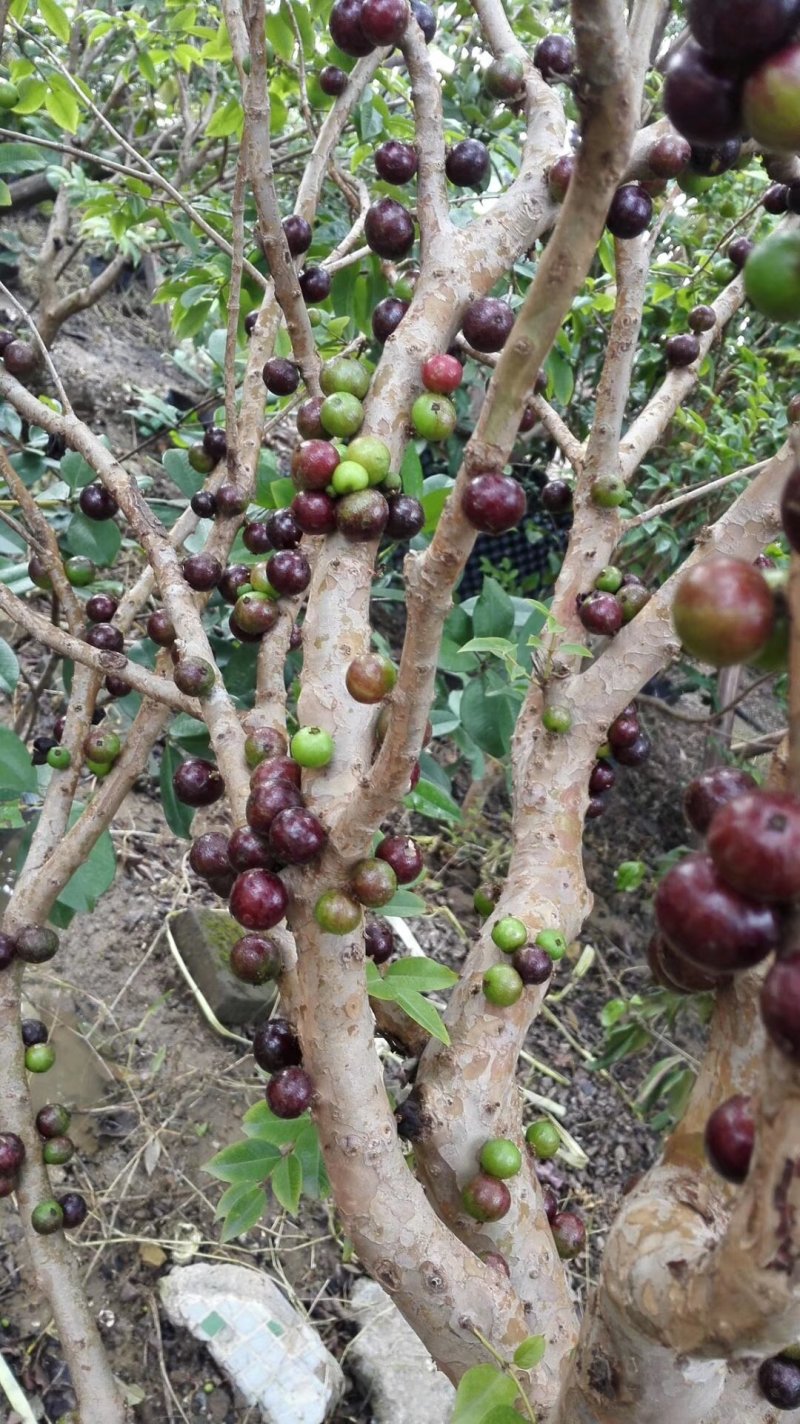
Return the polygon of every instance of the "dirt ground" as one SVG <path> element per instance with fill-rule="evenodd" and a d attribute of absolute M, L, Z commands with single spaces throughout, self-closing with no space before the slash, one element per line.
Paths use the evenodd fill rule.
<path fill-rule="evenodd" d="M 159 934 L 166 914 L 199 894 L 161 814 L 155 780 L 143 778 L 113 831 L 119 862 L 118 878 L 93 915 L 74 919 L 54 967 L 25 975 L 30 1012 L 51 1022 L 58 1055 L 55 1070 L 35 1084 L 39 1099 L 76 1104 L 72 1133 L 79 1149 L 75 1162 L 52 1176 L 86 1193 L 91 1216 L 73 1238 L 114 1371 L 131 1388 L 137 1424 L 164 1424 L 165 1420 L 243 1424 L 258 1417 L 233 1391 L 202 1346 L 173 1329 L 157 1308 L 158 1280 L 177 1261 L 254 1262 L 287 1288 L 344 1366 L 349 1388 L 334 1418 L 341 1424 L 369 1424 L 371 1403 L 348 1373 L 346 1347 L 354 1329 L 346 1317 L 347 1297 L 361 1267 L 350 1261 L 332 1208 L 304 1204 L 296 1222 L 278 1210 L 233 1245 L 221 1247 L 214 1212 L 222 1187 L 202 1171 L 204 1162 L 237 1136 L 241 1115 L 261 1094 L 253 1057 L 209 1029 Z M 615 872 L 622 861 L 643 860 L 652 874 L 664 856 L 686 840 L 679 790 L 703 762 L 703 732 L 650 706 L 643 714 L 654 741 L 654 759 L 641 771 L 622 772 L 607 815 L 588 829 L 586 856 L 596 906 L 582 939 L 597 951 L 590 973 L 532 1029 L 527 1050 L 546 1070 L 523 1064 L 523 1085 L 563 1106 L 565 1125 L 589 1160 L 584 1170 L 565 1170 L 564 1198 L 586 1214 L 591 1248 L 574 1272 L 577 1292 L 590 1286 L 623 1183 L 654 1160 L 659 1137 L 631 1103 L 651 1063 L 675 1051 L 689 1064 L 703 1042 L 698 1018 L 688 1009 L 668 1041 L 602 1075 L 587 1065 L 604 1041 L 599 1015 L 607 1000 L 644 990 L 649 982 L 643 956 L 650 921 L 648 883 L 634 895 L 615 890 Z M 132 333 L 97 312 L 76 318 L 54 353 L 84 392 L 81 403 L 115 442 L 136 443 L 126 410 L 135 384 L 163 392 L 176 380 L 162 332 L 140 315 Z M 30 1268 L 14 1206 L 0 1200 L 0 1346 L 43 1419 L 54 1422 L 74 1401 L 45 1308 L 30 1292 Z M 435 913 L 411 925 L 426 953 L 455 964 L 464 956 L 464 941 L 451 916 L 468 932 L 476 927 L 471 900 L 481 869 L 506 839 L 507 800 L 497 786 L 474 822 L 429 847 L 429 875 L 445 887 L 430 894 Z M 765 706 L 759 730 L 774 724 L 772 708 Z M 418 822 L 416 829 L 430 838 L 432 822 Z"/>

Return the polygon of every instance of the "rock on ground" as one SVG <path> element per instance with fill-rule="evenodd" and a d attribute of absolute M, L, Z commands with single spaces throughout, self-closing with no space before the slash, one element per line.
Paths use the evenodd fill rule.
<path fill-rule="evenodd" d="M 370 1407 L 376 1424 L 439 1424 L 449 1424 L 452 1414 L 455 1392 L 454 1387 L 436 1367 L 430 1355 L 389 1297 L 378 1284 L 370 1280 L 360 1280 L 353 1289 L 350 1314 L 363 1325 L 347 1351 L 347 1361 L 354 1374 L 370 1392 Z"/>

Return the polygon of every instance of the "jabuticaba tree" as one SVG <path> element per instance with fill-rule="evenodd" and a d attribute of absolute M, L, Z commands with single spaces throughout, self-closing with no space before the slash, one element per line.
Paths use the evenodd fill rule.
<path fill-rule="evenodd" d="M 178 429 L 163 466 L 188 503 L 169 527 L 127 461 L 74 413 L 58 372 L 58 342 L 4 290 L 8 327 L 0 336 L 4 495 L 30 577 L 0 588 L 2 615 L 69 668 L 62 716 L 32 740 L 38 812 L 0 934 L 0 1195 L 13 1195 L 77 1394 L 82 1424 L 117 1424 L 126 1417 L 68 1242 L 88 1204 L 52 1185 L 48 1170 L 70 1160 L 69 1114 L 57 1103 L 32 1114 L 27 1077 L 53 1064 L 45 1029 L 19 1018 L 23 971 L 58 954 L 64 887 L 98 844 L 157 747 L 170 824 L 190 839 L 189 868 L 241 926 L 230 968 L 251 986 L 278 981 L 280 1014 L 257 1030 L 252 1052 L 265 1076 L 264 1135 L 277 1118 L 317 1130 L 341 1227 L 446 1373 L 468 1394 L 480 1367 L 487 1423 L 520 1416 L 546 1424 L 765 1424 L 800 1408 L 800 964 L 796 904 L 800 888 L 800 410 L 790 384 L 800 293 L 800 0 L 690 0 L 685 29 L 664 0 L 574 0 L 551 33 L 541 7 L 487 0 L 435 10 L 418 0 L 339 0 L 311 11 L 232 0 L 183 41 L 197 56 L 184 99 L 210 144 L 181 165 L 154 138 L 178 92 L 157 22 L 135 11 L 90 22 L 50 2 L 47 13 L 6 17 L 5 133 L 57 151 L 59 127 L 78 134 L 64 162 L 107 187 L 76 197 L 76 212 L 136 233 L 140 247 L 167 235 L 163 290 L 177 336 L 213 352 L 217 414 L 191 445 Z M 636 695 L 676 658 L 789 677 L 789 727 L 764 786 L 732 764 L 706 770 L 686 791 L 689 852 L 659 882 L 647 962 L 657 986 L 714 1000 L 708 1048 L 684 1112 L 652 1168 L 628 1191 L 609 1234 L 597 1284 L 579 1313 L 567 1269 L 585 1248 L 585 1223 L 558 1200 L 547 1165 L 562 1141 L 550 1119 L 525 1124 L 514 1078 L 520 1049 L 591 908 L 582 860 L 584 822 L 603 814 L 621 769 L 642 767 L 651 748 Z M 547 607 L 529 640 L 463 635 L 458 646 L 509 713 L 512 831 L 504 875 L 475 895 L 482 922 L 457 976 L 430 960 L 400 959 L 388 920 L 425 871 L 419 845 L 394 829 L 394 814 L 418 784 L 439 682 L 442 635 L 477 536 L 500 536 L 533 519 L 542 532 L 571 522 Z M 405 627 L 397 660 L 370 624 L 377 561 L 401 585 Z M 385 1032 L 417 1058 L 412 1091 L 394 1110 L 376 1044 Z M 233 1234 L 252 1226 L 267 1202 L 259 1182 L 226 1197 Z M 296 422 L 295 448 L 282 479 L 261 442 L 279 420 Z M 109 95 L 122 62 L 141 114 L 123 137 Z M 547 475 L 533 509 L 518 466 L 546 446 Z M 214 806 L 228 828 L 190 833 L 194 809 Z M 416 991 L 451 987 L 444 1019 Z M 38 55 L 45 92 L 33 91 L 22 42 Z M 54 138 L 27 119 L 48 97 Z M 298 1188 L 288 1167 L 273 1189 L 285 1206 Z M 67 453 L 30 463 L 33 436 Z M 35 497 L 58 479 L 57 512 Z"/>

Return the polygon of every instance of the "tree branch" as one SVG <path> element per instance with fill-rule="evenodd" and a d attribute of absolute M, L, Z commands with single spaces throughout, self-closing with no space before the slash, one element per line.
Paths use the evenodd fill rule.
<path fill-rule="evenodd" d="M 63 609 L 70 631 L 76 635 L 83 625 L 83 615 L 81 606 L 66 576 L 57 539 L 44 514 L 12 465 L 6 449 L 0 445 L 0 470 L 11 494 L 23 514 L 26 523 L 47 565 L 47 571 L 52 583 L 54 591 Z"/>
<path fill-rule="evenodd" d="M 417 214 L 420 230 L 421 253 L 424 260 L 429 244 L 442 238 L 452 230 L 446 186 L 444 124 L 440 84 L 420 27 L 412 21 L 407 26 L 400 46 L 408 64 L 415 121 L 416 142 L 419 164 L 417 185 Z"/>

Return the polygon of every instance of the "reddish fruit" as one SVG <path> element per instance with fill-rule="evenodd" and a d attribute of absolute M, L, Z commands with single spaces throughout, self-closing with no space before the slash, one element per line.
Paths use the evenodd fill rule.
<path fill-rule="evenodd" d="M 167 647 L 174 643 L 177 635 L 173 624 L 169 616 L 164 609 L 156 609 L 149 615 L 146 626 L 148 637 L 159 646 Z"/>
<path fill-rule="evenodd" d="M 331 496 L 321 491 L 302 491 L 292 500 L 291 510 L 302 532 L 312 536 L 318 536 L 334 532 L 337 526 L 336 503 Z"/>
<path fill-rule="evenodd" d="M 84 641 L 96 649 L 103 651 L 121 652 L 124 647 L 124 638 L 121 631 L 109 623 L 97 623 L 87 631 Z"/>
<path fill-rule="evenodd" d="M 382 920 L 371 920 L 365 925 L 364 938 L 365 954 L 377 965 L 387 962 L 391 957 L 395 949 L 394 936 L 388 924 Z"/>
<path fill-rule="evenodd" d="M 299 1117 L 309 1108 L 313 1098 L 314 1089 L 312 1080 L 307 1072 L 298 1065 L 279 1070 L 271 1079 L 266 1088 L 266 1098 L 268 1105 L 275 1116 L 284 1119 L 293 1119 Z"/>
<path fill-rule="evenodd" d="M 676 954 L 660 934 L 654 933 L 651 937 L 646 953 L 649 968 L 655 981 L 668 990 L 682 994 L 692 994 L 712 991 L 719 987 L 721 977 L 708 974 Z"/>
<path fill-rule="evenodd" d="M 771 967 L 764 982 L 761 997 L 761 1010 L 763 1022 L 769 1036 L 782 1052 L 796 1061 L 800 1061 L 800 952 L 793 952 L 777 960 Z"/>
<path fill-rule="evenodd" d="M 229 865 L 238 872 L 256 868 L 269 868 L 273 866 L 274 860 L 266 839 L 247 825 L 234 830 L 226 844 L 226 854 Z"/>
<path fill-rule="evenodd" d="M 421 372 L 423 384 L 429 392 L 450 396 L 461 384 L 464 372 L 461 362 L 455 357 L 444 353 L 429 356 L 422 365 Z"/>
<path fill-rule="evenodd" d="M 557 1212 L 551 1223 L 553 1237 L 559 1257 L 563 1260 L 574 1260 L 584 1248 L 586 1240 L 586 1233 L 585 1226 L 581 1218 L 572 1212 Z"/>
<path fill-rule="evenodd" d="M 255 789 L 274 780 L 288 781 L 299 789 L 301 782 L 301 769 L 298 763 L 289 755 L 281 753 L 269 756 L 256 766 L 251 776 L 251 788 Z"/>
<path fill-rule="evenodd" d="M 31 344 L 18 339 L 14 339 L 6 344 L 2 353 L 2 358 L 9 373 L 23 381 L 35 373 L 40 363 L 39 351 Z"/>
<path fill-rule="evenodd" d="M 506 302 L 496 298 L 485 297 L 475 301 L 465 311 L 462 320 L 462 332 L 467 342 L 476 350 L 482 352 L 494 352 L 502 349 L 512 330 L 515 319 L 512 309 Z"/>
<path fill-rule="evenodd" d="M 283 967 L 280 950 L 274 942 L 265 937 L 254 934 L 249 934 L 237 940 L 231 948 L 229 960 L 230 969 L 234 976 L 246 983 L 253 985 L 259 985 L 278 977 Z"/>
<path fill-rule="evenodd" d="M 717 974 L 732 973 L 752 967 L 778 946 L 782 922 L 773 907 L 751 901 L 727 885 L 719 876 L 710 857 L 693 853 L 665 874 L 658 887 L 655 899 L 656 917 L 660 930 L 674 950 L 692 963 Z"/>
<path fill-rule="evenodd" d="M 578 609 L 579 617 L 583 625 L 589 632 L 604 636 L 612 636 L 618 632 L 622 625 L 622 607 L 614 595 L 596 591 L 581 601 Z"/>
<path fill-rule="evenodd" d="M 774 619 L 774 602 L 772 593 L 761 572 L 746 561 L 720 556 L 708 559 L 697 565 L 682 577 L 673 601 L 673 624 L 687 652 L 701 660 L 718 667 L 735 665 L 755 656 L 767 640 L 772 630 Z"/>
<path fill-rule="evenodd" d="M 305 439 L 325 439 L 325 432 L 320 419 L 320 413 L 325 397 L 314 397 L 305 401 L 298 407 L 296 415 L 296 423 L 299 434 Z"/>
<path fill-rule="evenodd" d="M 265 1071 L 272 1073 L 301 1064 L 302 1056 L 299 1041 L 289 1022 L 281 1018 L 275 1018 L 257 1027 L 253 1042 L 253 1052 L 256 1063 Z"/>
<path fill-rule="evenodd" d="M 321 854 L 327 840 L 327 834 L 321 822 L 311 811 L 301 807 L 292 807 L 278 813 L 273 819 L 269 831 L 269 846 L 276 858 L 283 863 L 291 865 L 306 865 Z"/>
<path fill-rule="evenodd" d="M 800 552 L 800 465 L 795 465 L 791 471 L 786 481 L 781 500 L 781 517 L 783 529 L 789 544 L 793 551 Z"/>
<path fill-rule="evenodd" d="M 189 855 L 189 863 L 193 871 L 204 879 L 225 874 L 230 870 L 231 865 L 228 852 L 228 840 L 222 832 L 210 832 L 199 836 L 192 844 Z"/>
<path fill-rule="evenodd" d="M 369 653 L 354 659 L 348 667 L 345 680 L 346 687 L 350 695 L 357 702 L 368 705 L 378 703 L 392 691 L 397 679 L 397 670 L 391 660 L 380 655 Z"/>
<path fill-rule="evenodd" d="M 466 517 L 473 526 L 484 533 L 499 534 L 514 528 L 524 517 L 527 503 L 524 489 L 516 480 L 508 476 L 488 471 L 471 477 L 462 497 L 462 508 Z"/>
<path fill-rule="evenodd" d="M 613 767 L 604 759 L 596 762 L 590 775 L 589 784 L 589 790 L 592 795 L 601 794 L 608 791 L 614 786 L 616 779 L 616 774 Z"/>
<path fill-rule="evenodd" d="M 239 588 L 250 581 L 250 569 L 248 565 L 238 564 L 228 566 L 224 571 L 218 586 L 218 590 L 224 601 L 230 604 L 236 604 Z"/>
<path fill-rule="evenodd" d="M 735 1095 L 714 1110 L 707 1121 L 704 1137 L 706 1154 L 714 1170 L 727 1181 L 738 1184 L 744 1182 L 747 1176 L 755 1142 L 755 1124 L 750 1096 Z"/>
<path fill-rule="evenodd" d="M 380 843 L 375 852 L 376 856 L 387 863 L 394 872 L 399 885 L 406 885 L 416 880 L 422 871 L 424 863 L 421 851 L 413 839 L 406 836 L 397 835 L 385 837 Z"/>
<path fill-rule="evenodd" d="M 800 5 L 797 0 L 760 0 L 755 7 L 750 0 L 690 0 L 688 7 L 688 20 L 694 38 L 714 57 L 751 67 L 758 58 L 779 48 L 800 21 Z"/>
<path fill-rule="evenodd" d="M 668 133 L 657 140 L 648 153 L 647 162 L 651 171 L 657 178 L 666 179 L 677 177 L 687 166 L 691 157 L 691 147 L 687 140 L 676 134 Z"/>
<path fill-rule="evenodd" d="M 348 82 L 348 74 L 336 65 L 327 65 L 320 72 L 318 76 L 318 82 L 323 93 L 330 97 L 337 97 L 345 92 Z"/>
<path fill-rule="evenodd" d="M 329 31 L 334 43 L 343 53 L 356 58 L 365 56 L 372 51 L 373 45 L 364 32 L 361 23 L 363 0 L 336 0 L 329 17 Z"/>
<path fill-rule="evenodd" d="M 201 758 L 188 758 L 177 767 L 172 779 L 175 794 L 182 803 L 194 807 L 211 806 L 223 796 L 225 788 L 223 779 L 215 765 Z"/>
<path fill-rule="evenodd" d="M 480 1171 L 461 1191 L 461 1200 L 464 1210 L 472 1217 L 481 1222 L 497 1221 L 506 1215 L 511 1205 L 511 1194 L 505 1182 Z"/>
<path fill-rule="evenodd" d="M 248 930 L 269 930 L 279 923 L 285 914 L 288 902 L 287 891 L 280 877 L 264 869 L 251 869 L 240 874 L 235 881 L 230 895 L 230 911 L 234 918 Z"/>
<path fill-rule="evenodd" d="M 575 171 L 577 160 L 573 154 L 566 154 L 558 158 L 549 170 L 547 176 L 550 195 L 555 202 L 562 202 L 565 196 Z"/>
<path fill-rule="evenodd" d="M 363 32 L 374 46 L 396 45 L 402 37 L 411 16 L 411 12 L 408 0 L 363 0 L 360 21 Z"/>
<path fill-rule="evenodd" d="M 298 549 L 289 549 L 277 552 L 267 563 L 267 574 L 270 584 L 280 595 L 293 596 L 303 592 L 310 582 L 311 570 L 309 559 Z"/>
<path fill-rule="evenodd" d="M 7 1176 L 15 1176 L 21 1168 L 25 1157 L 25 1148 L 24 1143 L 18 1135 L 12 1132 L 0 1133 L 0 1175 Z"/>
<path fill-rule="evenodd" d="M 527 945 L 516 951 L 511 960 L 512 967 L 516 970 L 525 985 L 540 985 L 547 982 L 551 976 L 553 968 L 553 961 L 545 950 L 535 945 Z"/>
<path fill-rule="evenodd" d="M 118 602 L 116 598 L 104 593 L 98 593 L 93 595 L 86 601 L 85 610 L 87 618 L 94 623 L 111 622 L 118 608 Z"/>
<path fill-rule="evenodd" d="M 756 785 L 754 778 L 744 770 L 729 766 L 721 766 L 702 773 L 689 784 L 684 795 L 683 809 L 687 820 L 693 829 L 702 835 L 706 833 L 716 812 L 734 798 L 752 790 Z"/>
<path fill-rule="evenodd" d="M 260 835 L 267 835 L 274 819 L 280 812 L 302 805 L 302 796 L 296 785 L 287 780 L 273 778 L 262 784 L 257 784 L 253 777 L 252 788 L 245 807 L 247 824 Z"/>
<path fill-rule="evenodd" d="M 754 899 L 779 902 L 795 899 L 800 893 L 800 801 L 788 793 L 753 790 L 731 800 L 715 814 L 708 833 L 708 850 L 719 874 L 733 887 Z"/>

